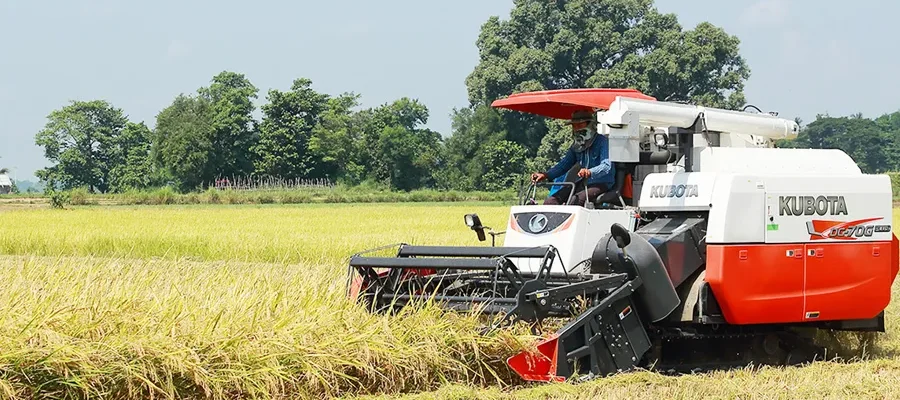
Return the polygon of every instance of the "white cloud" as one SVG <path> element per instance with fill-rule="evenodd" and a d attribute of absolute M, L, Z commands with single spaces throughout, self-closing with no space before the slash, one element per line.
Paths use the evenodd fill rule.
<path fill-rule="evenodd" d="M 186 56 L 190 54 L 191 50 L 189 45 L 182 41 L 177 39 L 175 39 L 170 41 L 166 52 L 166 58 L 169 60 L 173 60 L 181 58 Z"/>
<path fill-rule="evenodd" d="M 779 25 L 787 19 L 789 14 L 789 9 L 787 0 L 759 0 L 743 10 L 740 18 L 743 23 L 754 25 Z"/>

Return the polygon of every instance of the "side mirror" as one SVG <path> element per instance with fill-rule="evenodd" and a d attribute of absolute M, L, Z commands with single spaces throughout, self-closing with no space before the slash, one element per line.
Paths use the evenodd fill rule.
<path fill-rule="evenodd" d="M 482 224 L 477 214 L 466 214 L 464 217 L 465 222 L 468 227 L 477 233 L 479 241 L 485 241 L 486 239 L 484 230 L 485 228 Z"/>
<path fill-rule="evenodd" d="M 611 226 L 611 234 L 620 249 L 624 249 L 626 247 L 630 244 L 630 234 L 626 228 L 620 224 L 616 223 Z"/>

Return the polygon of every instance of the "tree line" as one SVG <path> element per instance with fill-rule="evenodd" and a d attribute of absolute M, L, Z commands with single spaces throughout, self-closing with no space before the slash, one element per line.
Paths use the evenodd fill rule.
<path fill-rule="evenodd" d="M 61 188 L 87 187 L 92 192 L 117 192 L 172 184 L 183 192 L 209 186 L 219 179 L 256 175 L 289 178 L 329 177 L 359 183 L 365 180 L 389 181 L 390 186 L 400 189 L 410 189 L 430 184 L 428 171 L 436 156 L 440 134 L 421 127 L 428 119 L 428 110 L 417 101 L 404 98 L 372 109 L 356 111 L 358 95 L 329 96 L 312 90 L 309 79 L 296 79 L 288 91 L 270 90 L 259 122 L 253 118 L 258 90 L 243 74 L 226 71 L 213 77 L 209 86 L 200 88 L 196 93 L 178 95 L 170 105 L 158 113 L 154 129 L 149 129 L 145 123 L 129 121 L 122 110 L 102 100 L 76 101 L 49 114 L 47 126 L 35 136 L 37 144 L 45 148 L 45 156 L 55 164 L 36 173 L 41 180 Z"/>
<path fill-rule="evenodd" d="M 682 101 L 737 110 L 744 105 L 743 87 L 751 72 L 739 52 L 740 39 L 705 21 L 689 31 L 682 28 L 675 15 L 658 13 L 652 1 L 516 0 L 508 19 L 492 17 L 482 25 L 476 44 L 480 60 L 466 79 L 469 105 L 452 111 L 452 131 L 444 134 L 425 128 L 431 113 L 419 100 L 407 97 L 361 110 L 358 93 L 326 94 L 315 90 L 310 79 L 298 77 L 287 90 L 269 89 L 258 121 L 253 116 L 260 91 L 243 73 L 223 71 L 194 93 L 180 95 L 157 115 L 153 130 L 143 122 L 130 121 L 122 110 L 103 100 L 75 101 L 49 115 L 47 124 L 35 137 L 52 166 L 36 173 L 43 182 L 58 188 L 87 187 L 94 192 L 113 192 L 171 185 L 183 191 L 202 189 L 222 178 L 255 176 L 283 179 L 327 179 L 351 185 L 369 182 L 399 190 L 425 188 L 490 191 L 511 188 L 525 172 L 545 170 L 560 158 L 568 145 L 568 130 L 558 121 L 490 108 L 492 101 L 517 92 L 586 87 L 631 87 L 664 101 Z M 813 122 L 796 141 L 779 143 L 785 146 L 853 146 L 866 168 L 892 168 L 896 161 L 884 162 L 866 148 L 898 132 L 868 136 L 887 125 L 847 119 L 826 130 L 831 122 Z M 894 153 L 883 147 L 880 154 L 893 160 Z M 849 134 L 833 134 L 845 128 Z"/>
<path fill-rule="evenodd" d="M 840 149 L 850 156 L 864 173 L 881 173 L 900 170 L 900 111 L 882 115 L 872 119 L 864 117 L 859 113 L 850 116 L 836 117 L 825 114 L 818 114 L 815 121 L 803 127 L 797 137 L 776 142 L 776 147 L 798 148 Z"/>

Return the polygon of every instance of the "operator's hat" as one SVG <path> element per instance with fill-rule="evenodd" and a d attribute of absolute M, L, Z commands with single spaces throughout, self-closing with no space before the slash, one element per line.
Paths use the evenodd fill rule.
<path fill-rule="evenodd" d="M 592 112 L 584 110 L 578 110 L 574 112 L 573 111 L 571 119 L 571 123 L 586 122 L 595 122 L 595 114 Z"/>

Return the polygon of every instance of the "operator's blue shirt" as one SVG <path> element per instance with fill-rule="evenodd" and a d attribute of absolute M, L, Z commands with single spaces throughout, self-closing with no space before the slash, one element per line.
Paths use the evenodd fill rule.
<path fill-rule="evenodd" d="M 615 169 L 609 159 L 608 140 L 606 136 L 597 134 L 590 148 L 577 153 L 570 147 L 560 162 L 547 171 L 548 180 L 553 180 L 564 175 L 578 161 L 582 167 L 591 170 L 591 175 L 588 180 L 587 185 L 601 184 L 605 184 L 609 187 L 614 186 L 615 180 Z"/>

